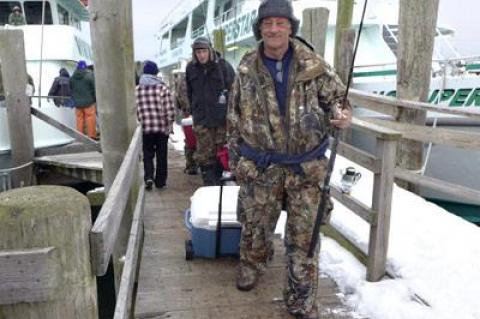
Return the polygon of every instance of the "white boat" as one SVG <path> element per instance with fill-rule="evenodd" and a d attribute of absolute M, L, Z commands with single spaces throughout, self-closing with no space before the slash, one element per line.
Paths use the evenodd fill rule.
<path fill-rule="evenodd" d="M 221 28 L 225 31 L 225 58 L 236 66 L 241 57 L 256 44 L 251 28 L 252 23 L 256 17 L 260 0 L 191 0 L 182 2 L 179 7 L 170 12 L 161 26 L 157 38 L 159 42 L 158 64 L 166 79 L 172 70 L 184 70 L 186 63 L 191 57 L 191 44 L 196 37 L 206 36 L 213 40 L 213 30 Z M 357 89 L 385 95 L 395 95 L 396 79 L 396 57 L 398 25 L 398 1 L 382 0 L 374 3 L 369 3 L 355 63 L 353 85 Z M 430 102 L 438 103 L 457 108 L 471 109 L 480 107 L 480 57 L 462 57 L 450 43 L 455 34 L 452 29 L 445 27 L 437 27 L 432 68 Z M 480 190 L 480 179 L 468 168 L 480 166 L 480 152 L 467 152 L 434 145 L 426 169 L 425 174 Z M 325 54 L 326 60 L 332 64 L 337 6 L 337 0 L 292 0 L 296 17 L 300 19 L 305 8 L 324 7 L 330 9 Z M 467 130 L 480 130 L 478 124 L 445 117 L 439 114 L 429 114 L 430 117 L 439 117 L 438 125 L 455 125 Z M 355 6 L 352 22 L 353 28 L 358 29 L 363 1 L 358 1 Z M 425 191 L 425 196 L 437 199 L 451 201 L 460 201 L 447 195 Z M 369 142 L 361 139 L 356 140 L 354 135 L 354 143 L 368 148 Z M 454 162 L 457 168 L 450 168 Z"/>
<path fill-rule="evenodd" d="M 22 29 L 24 34 L 25 52 L 27 73 L 33 78 L 35 86 L 35 93 L 31 103 L 33 107 L 40 108 L 42 112 L 71 127 L 75 127 L 75 119 L 74 110 L 70 108 L 57 108 L 52 101 L 48 102 L 44 97 L 47 96 L 54 79 L 59 73 L 60 68 L 65 67 L 72 76 L 77 60 L 86 60 L 88 64 L 92 59 L 89 35 L 88 20 L 88 12 L 85 6 L 78 0 L 25 1 L 21 0 L 10 1 L 0 0 L 0 29 Z M 68 136 L 37 118 L 32 117 L 35 149 L 65 144 L 71 142 L 72 138 Z M 4 161 L 0 160 L 0 168 L 9 167 L 7 158 L 10 148 L 10 144 L 4 100 L 0 104 L 0 156 Z M 26 25 L 18 26 L 8 25 L 8 16 L 14 6 L 20 6 L 26 20 Z M 42 26 L 42 3 L 45 3 L 44 22 Z"/>

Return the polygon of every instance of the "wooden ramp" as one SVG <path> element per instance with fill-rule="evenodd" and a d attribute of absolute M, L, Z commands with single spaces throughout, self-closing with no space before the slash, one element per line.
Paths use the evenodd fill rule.
<path fill-rule="evenodd" d="M 34 160 L 35 164 L 41 169 L 47 170 L 50 172 L 57 173 L 83 180 L 101 184 L 103 183 L 102 178 L 102 154 L 98 152 L 82 152 L 80 153 L 75 153 L 37 157 Z"/>
<path fill-rule="evenodd" d="M 282 298 L 282 289 L 285 278 L 285 264 L 281 240 L 277 238 L 275 258 L 256 288 L 249 292 L 240 292 L 235 287 L 235 273 L 238 260 L 231 258 L 225 258 L 214 260 L 196 259 L 192 261 L 185 261 L 184 241 L 190 238 L 184 224 L 184 211 L 189 205 L 189 200 L 195 189 L 201 186 L 200 176 L 190 176 L 183 174 L 184 156 L 170 149 L 168 188 L 163 190 L 154 189 L 146 194 L 144 223 L 145 229 L 145 236 L 138 283 L 138 288 L 135 309 L 135 318 L 162 319 L 166 318 L 179 319 L 196 319 L 275 318 L 292 318 L 285 310 Z M 338 290 L 334 282 L 326 276 L 320 276 L 319 297 L 321 308 L 321 319 L 345 319 L 354 317 L 338 295 Z"/>

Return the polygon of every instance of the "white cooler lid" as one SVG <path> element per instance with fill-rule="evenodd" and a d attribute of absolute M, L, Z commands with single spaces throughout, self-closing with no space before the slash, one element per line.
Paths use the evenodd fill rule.
<path fill-rule="evenodd" d="M 191 198 L 191 222 L 194 227 L 210 230 L 215 230 L 217 225 L 218 215 L 218 209 L 220 190 L 220 186 L 206 186 L 197 189 Z M 236 214 L 239 186 L 223 186 L 222 205 L 222 226 L 236 226 L 240 227 L 240 224 L 237 220 L 237 214 Z"/>
<path fill-rule="evenodd" d="M 189 126 L 193 125 L 193 119 L 190 115 L 189 117 L 185 118 L 184 117 L 181 121 L 181 126 Z"/>

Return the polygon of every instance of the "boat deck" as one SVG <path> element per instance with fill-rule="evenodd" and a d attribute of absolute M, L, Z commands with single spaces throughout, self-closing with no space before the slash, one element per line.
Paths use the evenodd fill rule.
<path fill-rule="evenodd" d="M 168 188 L 160 190 L 154 189 L 146 194 L 145 213 L 144 219 L 145 235 L 138 284 L 137 296 L 135 308 L 135 318 L 149 319 L 178 318 L 212 319 L 219 318 L 293 318 L 286 312 L 282 298 L 282 289 L 285 277 L 285 262 L 283 254 L 284 250 L 280 238 L 276 239 L 276 252 L 272 263 L 256 288 L 249 292 L 240 292 L 235 287 L 235 276 L 238 260 L 231 258 L 221 258 L 217 260 L 195 259 L 191 261 L 185 261 L 184 241 L 190 238 L 184 224 L 184 211 L 189 205 L 189 199 L 195 189 L 201 186 L 200 176 L 188 176 L 183 173 L 184 161 L 183 155 L 170 149 L 169 154 L 169 167 Z M 318 295 L 322 319 L 337 319 L 360 318 L 351 312 L 342 300 L 341 295 L 333 280 L 324 275 L 320 275 Z"/>

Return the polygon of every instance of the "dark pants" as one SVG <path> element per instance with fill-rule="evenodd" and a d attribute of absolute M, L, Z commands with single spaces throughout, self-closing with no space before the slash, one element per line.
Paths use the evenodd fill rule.
<path fill-rule="evenodd" d="M 150 179 L 154 180 L 156 187 L 162 187 L 166 184 L 167 176 L 167 157 L 168 147 L 167 149 L 168 135 L 161 133 L 151 133 L 147 134 L 143 134 L 143 152 L 144 174 L 144 180 L 146 181 Z M 153 158 L 156 157 L 156 165 L 155 178 L 154 175 L 154 169 Z"/>

